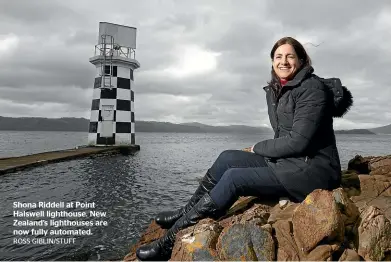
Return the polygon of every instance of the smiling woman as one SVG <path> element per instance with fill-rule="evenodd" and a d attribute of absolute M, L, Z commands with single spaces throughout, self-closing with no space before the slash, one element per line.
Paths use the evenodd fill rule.
<path fill-rule="evenodd" d="M 221 54 L 207 51 L 195 45 L 188 46 L 183 46 L 178 48 L 178 63 L 164 70 L 166 72 L 175 77 L 186 77 L 211 72 L 217 68 L 217 57 Z"/>
<path fill-rule="evenodd" d="M 223 217 L 235 201 L 241 196 L 254 196 L 266 199 L 286 197 L 295 202 L 302 202 L 310 192 L 316 189 L 332 190 L 339 186 L 341 178 L 341 167 L 333 126 L 333 117 L 341 117 L 346 113 L 352 104 L 351 94 L 342 84 L 339 79 L 323 80 L 315 74 L 310 59 L 301 43 L 290 37 L 285 37 L 276 42 L 272 49 L 270 54 L 272 65 L 272 80 L 265 88 L 269 119 L 274 131 L 274 138 L 260 141 L 251 148 L 251 152 L 239 150 L 226 150 L 221 153 L 212 165 L 206 172 L 195 192 L 185 206 L 173 211 L 165 211 L 156 215 L 155 222 L 163 228 L 168 229 L 162 237 L 151 243 L 138 248 L 136 252 L 138 260 L 165 260 L 170 258 L 177 234 L 180 230 L 196 224 L 202 219 L 207 217 L 217 219 Z M 198 57 L 197 63 L 203 63 L 202 57 Z"/>

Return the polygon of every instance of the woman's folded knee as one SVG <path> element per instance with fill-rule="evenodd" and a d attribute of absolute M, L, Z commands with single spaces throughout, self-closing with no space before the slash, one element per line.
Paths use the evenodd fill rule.
<path fill-rule="evenodd" d="M 235 155 L 237 155 L 237 150 L 223 150 L 225 151 L 221 152 L 217 159 L 217 160 L 222 161 L 228 161 L 232 160 L 236 158 Z"/>
<path fill-rule="evenodd" d="M 237 183 L 241 180 L 240 177 L 240 173 L 235 169 L 228 169 L 223 175 L 221 179 L 220 180 L 221 183 L 226 185 L 227 188 L 233 189 L 237 188 L 238 184 L 240 184 L 241 183 Z"/>

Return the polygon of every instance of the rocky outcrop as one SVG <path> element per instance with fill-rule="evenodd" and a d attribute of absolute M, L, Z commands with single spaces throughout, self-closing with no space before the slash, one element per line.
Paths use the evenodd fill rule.
<path fill-rule="evenodd" d="M 307 254 L 317 246 L 323 240 L 328 243 L 334 242 L 339 243 L 343 242 L 344 230 L 344 225 L 341 212 L 333 196 L 332 192 L 321 190 L 316 190 L 306 197 L 306 198 L 297 208 L 293 214 L 292 221 L 295 242 L 300 250 Z"/>
<path fill-rule="evenodd" d="M 368 206 L 363 212 L 360 219 L 358 227 L 358 232 L 356 236 L 356 240 L 358 244 L 358 254 L 362 256 L 364 259 L 369 260 L 379 261 L 385 259 L 390 260 L 391 256 L 391 226 L 390 222 L 379 209 L 373 206 Z"/>
<path fill-rule="evenodd" d="M 184 260 L 188 261 L 229 260 L 297 261 L 301 260 L 322 261 L 348 261 L 369 260 L 378 261 L 391 259 L 391 156 L 379 157 L 365 157 L 357 156 L 349 162 L 348 170 L 343 171 L 343 177 L 341 187 L 332 191 L 322 190 L 314 190 L 302 203 L 295 203 L 285 200 L 273 200 L 263 201 L 254 197 L 242 197 L 231 208 L 226 216 L 216 221 L 212 219 L 201 220 L 197 225 L 184 229 L 177 234 L 176 241 L 170 260 L 175 261 Z M 163 235 L 165 231 L 152 222 L 138 242 L 130 251 L 124 260 L 129 261 L 136 260 L 135 251 L 138 246 L 152 241 Z"/>

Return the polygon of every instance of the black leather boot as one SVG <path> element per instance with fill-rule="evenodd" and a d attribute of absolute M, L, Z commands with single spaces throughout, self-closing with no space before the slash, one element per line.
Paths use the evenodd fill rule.
<path fill-rule="evenodd" d="M 142 246 L 137 249 L 136 254 L 137 258 L 142 261 L 166 261 L 171 258 L 172 249 L 175 243 L 176 234 L 181 230 L 190 226 L 195 225 L 199 221 L 204 218 L 209 217 L 216 219 L 224 214 L 224 212 L 218 208 L 211 198 L 207 192 L 197 203 L 194 207 L 177 220 L 173 226 L 169 229 L 163 237 L 149 244 Z"/>
<path fill-rule="evenodd" d="M 186 205 L 178 210 L 174 211 L 165 211 L 158 214 L 155 218 L 155 222 L 163 228 L 167 229 L 171 227 L 181 216 L 189 211 L 199 200 L 204 194 L 209 192 L 215 186 L 217 182 L 212 178 L 208 171 L 201 181 L 199 186 L 191 198 Z"/>

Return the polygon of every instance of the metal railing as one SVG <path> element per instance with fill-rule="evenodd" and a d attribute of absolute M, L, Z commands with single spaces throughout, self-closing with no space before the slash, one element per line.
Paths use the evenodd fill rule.
<path fill-rule="evenodd" d="M 131 59 L 136 59 L 135 54 L 135 49 L 127 47 L 122 47 L 115 44 L 106 44 L 106 45 L 102 43 L 102 44 L 95 45 L 95 50 L 94 52 L 95 56 L 101 55 L 102 56 L 106 55 L 107 56 L 109 55 L 121 57 Z"/>

